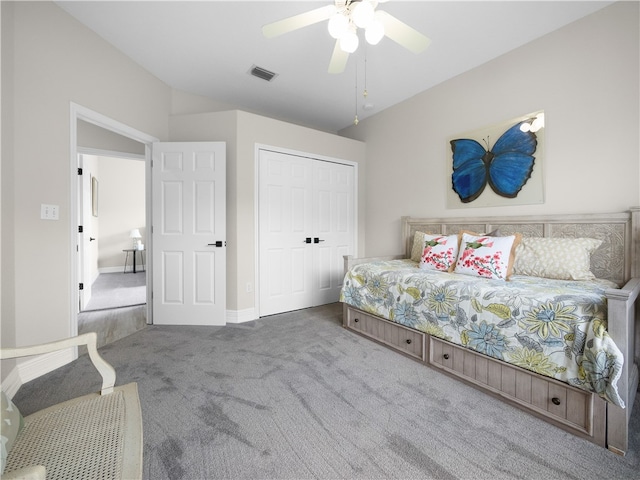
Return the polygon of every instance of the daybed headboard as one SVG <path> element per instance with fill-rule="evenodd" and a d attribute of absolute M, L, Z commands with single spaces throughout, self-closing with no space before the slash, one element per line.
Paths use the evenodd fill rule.
<path fill-rule="evenodd" d="M 489 232 L 499 228 L 501 235 L 510 235 L 517 232 L 526 237 L 578 238 L 583 237 L 600 239 L 603 243 L 592 255 L 591 268 L 596 277 L 608 279 L 621 286 L 631 278 L 640 276 L 640 237 L 640 207 L 633 207 L 629 211 L 610 214 L 578 214 L 535 216 L 504 217 L 455 217 L 446 219 L 440 218 L 425 218 L 402 217 L 402 232 L 407 257 L 411 256 L 414 235 L 417 231 L 434 234 L 454 234 L 462 230 L 478 232 Z"/>

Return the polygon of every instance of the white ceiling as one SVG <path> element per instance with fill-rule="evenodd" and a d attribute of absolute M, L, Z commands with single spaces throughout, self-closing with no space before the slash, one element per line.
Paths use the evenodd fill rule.
<path fill-rule="evenodd" d="M 58 5 L 172 88 L 200 95 L 252 112 L 334 133 L 352 124 L 358 103 L 358 118 L 363 119 L 604 7 L 612 2 L 580 1 L 389 1 L 378 7 L 429 37 L 433 41 L 424 53 L 413 54 L 386 37 L 376 46 L 363 47 L 363 38 L 357 52 L 351 55 L 344 73 L 332 76 L 327 70 L 334 44 L 323 22 L 271 39 L 264 38 L 261 32 L 262 25 L 329 4 L 332 0 L 320 1 L 235 1 L 57 1 Z M 267 82 L 247 74 L 254 64 L 279 74 L 273 81 Z M 365 57 L 368 98 L 364 101 Z M 364 110 L 364 103 L 372 104 L 372 108 Z M 359 92 L 356 96 L 356 68 Z"/>

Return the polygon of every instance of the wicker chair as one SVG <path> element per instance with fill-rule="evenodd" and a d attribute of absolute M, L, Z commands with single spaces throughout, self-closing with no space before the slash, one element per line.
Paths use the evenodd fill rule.
<path fill-rule="evenodd" d="M 79 479 L 134 479 L 142 477 L 142 421 L 139 397 L 136 383 L 115 387 L 115 370 L 98 354 L 96 344 L 97 336 L 94 332 L 51 343 L 19 348 L 5 348 L 0 350 L 0 360 L 42 354 L 86 344 L 91 361 L 102 377 L 102 388 L 100 392 L 86 395 L 52 406 L 27 416 L 8 453 L 2 480 L 19 478 L 34 479 Z"/>

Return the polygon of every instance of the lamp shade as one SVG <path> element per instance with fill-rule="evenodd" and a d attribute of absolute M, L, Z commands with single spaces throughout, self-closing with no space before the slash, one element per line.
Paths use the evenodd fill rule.
<path fill-rule="evenodd" d="M 373 45 L 377 45 L 384 36 L 384 27 L 383 23 L 379 20 L 375 18 L 368 26 L 365 31 L 365 38 L 369 44 Z"/>
<path fill-rule="evenodd" d="M 345 34 L 349 27 L 349 19 L 341 13 L 335 13 L 330 19 L 328 25 L 328 30 L 330 34 L 333 38 L 338 39 Z"/>
<path fill-rule="evenodd" d="M 354 22 L 358 27 L 362 28 L 366 28 L 373 21 L 375 12 L 374 11 L 374 6 L 367 0 L 362 0 L 356 4 L 352 11 L 351 16 Z"/>
<path fill-rule="evenodd" d="M 353 53 L 358 48 L 359 40 L 357 34 L 352 30 L 348 30 L 339 40 L 339 45 L 341 50 L 348 53 Z"/>
<path fill-rule="evenodd" d="M 143 238 L 142 237 L 142 236 L 139 229 L 132 229 L 130 233 L 130 238 L 137 239 Z"/>

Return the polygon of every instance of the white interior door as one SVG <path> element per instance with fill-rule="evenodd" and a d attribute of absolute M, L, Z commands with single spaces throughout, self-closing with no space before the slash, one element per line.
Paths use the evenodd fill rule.
<path fill-rule="evenodd" d="M 92 238 L 91 219 L 92 212 L 91 197 L 91 172 L 85 169 L 85 167 L 82 155 L 78 155 L 78 168 L 82 170 L 83 174 L 77 176 L 78 180 L 78 225 L 82 227 L 83 231 L 78 233 L 78 276 L 79 282 L 83 287 L 79 292 L 79 312 L 85 309 L 92 295 L 92 263 L 96 261 L 93 257 L 93 253 L 90 242 Z"/>
<path fill-rule="evenodd" d="M 260 315 L 264 316 L 338 301 L 343 278 L 343 255 L 352 254 L 355 236 L 355 175 L 353 166 L 273 151 L 259 150 L 259 211 Z"/>
<path fill-rule="evenodd" d="M 186 143 L 154 143 L 152 171 L 153 209 L 152 239 L 153 247 L 153 324 L 194 325 L 224 325 L 226 321 L 226 150 L 224 142 L 192 142 Z"/>

